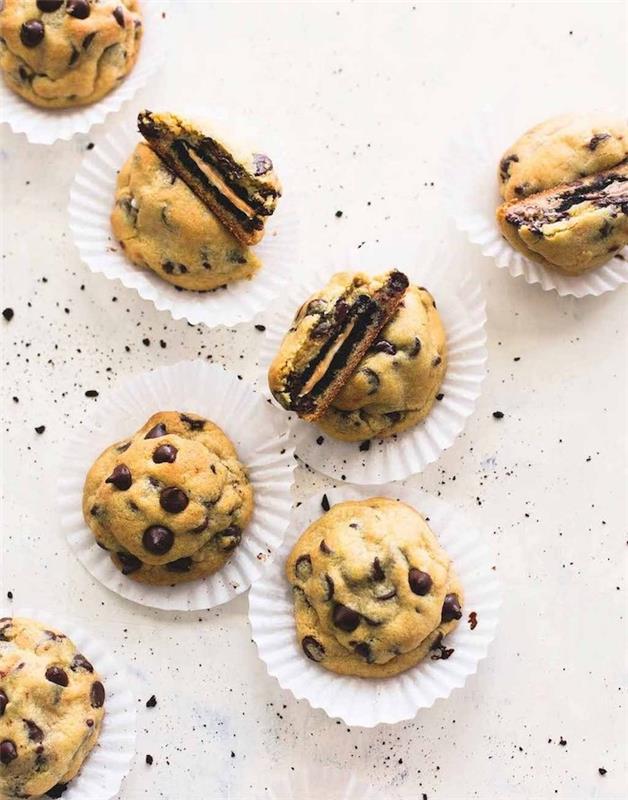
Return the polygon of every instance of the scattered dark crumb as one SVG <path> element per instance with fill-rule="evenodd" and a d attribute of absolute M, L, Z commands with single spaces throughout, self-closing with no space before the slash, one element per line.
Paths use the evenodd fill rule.
<path fill-rule="evenodd" d="M 260 332 L 264 332 L 266 330 L 266 326 L 262 324 L 257 324 L 254 326 L 256 330 Z"/>
<path fill-rule="evenodd" d="M 43 434 L 46 428 L 45 429 L 45 425 L 41 425 L 34 428 L 37 434 Z"/>
<path fill-rule="evenodd" d="M 235 758 L 235 754 L 234 751 L 231 751 L 231 758 Z"/>
<path fill-rule="evenodd" d="M 161 338 L 159 344 L 162 349 L 166 349 L 167 347 L 167 343 L 162 339 Z"/>
<path fill-rule="evenodd" d="M 59 783 L 51 788 L 46 792 L 46 796 L 53 799 L 60 798 L 68 788 L 68 785 Z"/>
<path fill-rule="evenodd" d="M 561 735 L 561 737 L 559 741 L 559 745 L 564 746 L 568 745 L 567 744 L 567 740 L 565 740 Z"/>
<path fill-rule="evenodd" d="M 504 417 L 504 413 L 500 411 L 494 411 L 492 415 L 495 419 L 501 419 Z"/>
<path fill-rule="evenodd" d="M 446 660 L 455 652 L 454 648 L 447 648 L 443 645 L 439 645 L 438 647 L 431 647 L 436 651 L 430 656 L 431 660 Z"/>
<path fill-rule="evenodd" d="M 514 357 L 513 361 L 514 360 L 516 362 L 520 361 L 520 357 Z"/>
<path fill-rule="evenodd" d="M 12 399 L 14 403 L 19 403 L 19 398 L 16 396 L 12 396 L 14 397 Z"/>
<path fill-rule="evenodd" d="M 97 390 L 88 390 L 85 392 L 85 396 L 89 398 L 93 398 L 98 397 L 98 393 L 99 394 Z"/>
<path fill-rule="evenodd" d="M 150 766 L 152 765 L 154 760 L 152 755 L 148 754 L 146 754 L 145 759 L 146 764 Z"/>
<path fill-rule="evenodd" d="M 477 619 L 477 614 L 474 610 L 468 614 L 468 619 L 470 630 L 474 630 L 478 624 Z"/>
<path fill-rule="evenodd" d="M 148 338 L 144 338 L 142 341 L 145 346 L 150 346 L 150 339 Z"/>
<path fill-rule="evenodd" d="M 605 768 L 601 767 L 597 769 L 599 770 L 598 771 L 601 776 L 603 776 L 607 774 L 607 770 Z"/>
<path fill-rule="evenodd" d="M 321 506 L 325 512 L 329 511 L 330 509 L 330 504 L 326 494 L 324 494 L 321 501 Z"/>
<path fill-rule="evenodd" d="M 322 445 L 324 441 L 324 437 L 322 435 L 318 437 L 317 436 L 316 442 L 318 445 Z"/>
<path fill-rule="evenodd" d="M 155 695 L 152 695 L 146 702 L 146 707 L 149 708 L 154 708 L 157 704 L 157 700 Z"/>
<path fill-rule="evenodd" d="M 440 393 L 436 395 L 436 399 L 437 401 L 441 401 L 444 397 L 444 393 Z"/>
<path fill-rule="evenodd" d="M 362 442 L 361 442 L 359 446 L 359 450 L 363 452 L 365 452 L 369 451 L 370 447 L 370 440 L 366 440 Z"/>
<path fill-rule="evenodd" d="M 335 215 L 338 219 L 339 218 L 343 216 L 343 212 L 341 210 L 337 210 L 335 213 Z"/>
<path fill-rule="evenodd" d="M 11 321 L 11 320 L 14 316 L 14 311 L 12 308 L 8 307 L 3 310 L 2 314 L 5 320 L 7 321 Z"/>
<path fill-rule="evenodd" d="M 8 591 L 7 593 L 7 597 L 10 601 L 11 600 L 13 599 L 13 595 L 12 591 Z"/>
<path fill-rule="evenodd" d="M 86 147 L 87 150 L 92 150 L 95 146 L 96 145 L 92 142 L 89 142 Z"/>

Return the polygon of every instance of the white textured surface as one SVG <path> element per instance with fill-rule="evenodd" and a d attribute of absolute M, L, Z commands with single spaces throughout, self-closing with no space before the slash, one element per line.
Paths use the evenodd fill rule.
<path fill-rule="evenodd" d="M 385 483 L 375 490 L 377 495 L 403 501 L 419 511 L 429 522 L 430 527 L 453 562 L 465 594 L 463 616 L 456 630 L 444 639 L 444 645 L 455 650 L 447 660 L 425 659 L 414 668 L 392 678 L 366 679 L 337 675 L 312 662 L 304 654 L 295 632 L 293 592 L 284 577 L 284 563 L 296 541 L 306 528 L 322 515 L 320 499 L 312 496 L 294 511 L 286 537 L 275 560 L 249 593 L 249 617 L 254 641 L 270 675 L 299 699 L 304 698 L 315 708 L 321 708 L 331 717 L 338 717 L 350 725 L 373 727 L 381 723 L 391 724 L 414 718 L 420 709 L 431 707 L 436 700 L 448 697 L 455 688 L 461 688 L 485 656 L 496 631 L 501 600 L 499 583 L 492 569 L 494 559 L 483 535 L 470 524 L 461 513 L 442 501 L 418 490 Z M 352 499 L 367 499 L 375 495 L 372 487 L 343 486 L 325 493 L 330 506 Z M 471 630 L 468 615 L 474 611 L 478 624 Z"/>
<path fill-rule="evenodd" d="M 290 518 L 294 455 L 279 417 L 250 385 L 218 366 L 189 361 L 134 376 L 100 399 L 100 405 L 86 418 L 83 430 L 70 438 L 61 460 L 64 465 L 58 487 L 61 526 L 77 557 L 90 573 L 109 589 L 138 604 L 169 610 L 188 610 L 209 609 L 233 599 L 244 591 L 259 577 L 281 543 Z M 114 566 L 108 554 L 98 546 L 82 515 L 82 499 L 85 476 L 99 454 L 114 442 L 135 433 L 156 411 L 188 411 L 204 416 L 222 428 L 234 444 L 240 461 L 246 467 L 254 494 L 254 511 L 241 542 L 223 568 L 206 579 L 181 583 L 171 587 L 156 587 L 129 580 Z"/>
<path fill-rule="evenodd" d="M 82 136 L 50 148 L 32 147 L 6 129 L 1 130 L 3 304 L 16 310 L 10 324 L 1 319 L 3 467 L 1 592 L 13 591 L 15 606 L 37 604 L 74 618 L 131 663 L 139 718 L 138 757 L 124 785 L 120 800 L 266 800 L 272 783 L 306 771 L 315 778 L 298 800 L 339 800 L 325 784 L 331 769 L 354 770 L 390 800 L 548 800 L 622 800 L 626 795 L 625 713 L 626 591 L 625 562 L 626 286 L 598 297 L 564 298 L 509 276 L 455 230 L 446 210 L 440 178 L 450 136 L 473 112 L 490 102 L 523 109 L 532 121 L 563 110 L 621 105 L 625 98 L 625 12 L 622 4 L 592 3 L 277 4 L 177 3 L 169 24 L 176 53 L 157 79 L 105 127 L 124 120 L 132 128 L 137 107 L 174 108 L 180 103 L 215 103 L 251 117 L 274 120 L 300 192 L 307 269 L 317 269 L 337 253 L 403 231 L 421 237 L 479 277 L 487 300 L 488 372 L 476 410 L 453 445 L 407 485 L 438 495 L 490 535 L 504 596 L 500 627 L 487 657 L 462 689 L 418 714 L 413 722 L 365 730 L 339 724 L 281 689 L 269 676 L 251 641 L 244 596 L 209 612 L 176 613 L 143 608 L 107 591 L 78 564 L 57 523 L 57 486 L 65 443 L 99 399 L 85 398 L 85 390 L 105 391 L 125 376 L 196 357 L 220 363 L 253 380 L 263 334 L 247 323 L 233 331 L 192 328 L 82 265 L 71 240 L 66 213 L 70 185 L 90 139 Z M 300 466 L 296 474 L 298 499 L 322 493 L 333 483 Z M 143 705 L 153 692 L 159 704 L 152 710 Z"/>

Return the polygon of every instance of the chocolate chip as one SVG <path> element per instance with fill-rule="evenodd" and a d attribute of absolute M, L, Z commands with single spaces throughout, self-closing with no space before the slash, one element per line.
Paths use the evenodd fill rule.
<path fill-rule="evenodd" d="M 380 582 L 386 578 L 385 573 L 378 558 L 376 556 L 373 561 L 371 578 L 375 581 Z"/>
<path fill-rule="evenodd" d="M 90 703 L 93 708 L 100 708 L 104 705 L 105 699 L 105 690 L 103 684 L 99 681 L 95 681 L 92 685 L 90 692 Z"/>
<path fill-rule="evenodd" d="M 395 423 L 399 422 L 402 418 L 402 412 L 394 411 L 396 412 L 386 412 L 385 416 L 392 422 Z"/>
<path fill-rule="evenodd" d="M 93 673 L 94 669 L 91 663 L 80 653 L 76 653 L 70 665 L 70 670 L 75 671 L 83 670 L 89 673 Z"/>
<path fill-rule="evenodd" d="M 122 566 L 122 574 L 128 575 L 139 570 L 142 566 L 142 561 L 132 554 L 124 552 L 119 552 L 116 554 Z"/>
<path fill-rule="evenodd" d="M 187 415 L 181 414 L 180 419 L 183 423 L 187 425 L 190 430 L 195 431 L 200 431 L 204 430 L 206 420 L 201 418 L 196 419 L 191 417 Z"/>
<path fill-rule="evenodd" d="M 11 321 L 14 316 L 14 310 L 8 307 L 3 310 L 2 314 L 5 320 L 7 321 Z"/>
<path fill-rule="evenodd" d="M 40 44 L 44 38 L 45 32 L 44 26 L 40 20 L 34 19 L 26 22 L 21 26 L 20 33 L 20 38 L 23 45 L 28 48 L 33 48 Z"/>
<path fill-rule="evenodd" d="M 408 581 L 412 592 L 417 595 L 422 596 L 426 595 L 429 591 L 433 583 L 430 575 L 416 568 L 410 568 L 408 576 Z"/>
<path fill-rule="evenodd" d="M 196 534 L 202 533 L 208 528 L 209 524 L 209 518 L 210 517 L 206 516 L 202 523 L 198 526 L 190 530 L 191 533 Z"/>
<path fill-rule="evenodd" d="M 324 511 L 326 512 L 330 510 L 330 504 L 326 494 L 324 494 L 321 501 L 321 505 Z"/>
<path fill-rule="evenodd" d="M 3 716 L 5 710 L 8 703 L 8 697 L 4 691 L 0 689 L 0 717 Z"/>
<path fill-rule="evenodd" d="M 509 172 L 511 163 L 519 161 L 519 157 L 515 154 L 511 154 L 504 157 L 500 162 L 500 176 L 503 182 L 509 176 Z"/>
<path fill-rule="evenodd" d="M 319 547 L 320 551 L 328 555 L 332 552 L 331 550 L 326 543 L 325 540 L 321 540 Z"/>
<path fill-rule="evenodd" d="M 132 476 L 128 466 L 121 464 L 116 466 L 110 476 L 105 481 L 105 483 L 113 484 L 116 488 L 122 491 L 128 490 L 132 484 Z"/>
<path fill-rule="evenodd" d="M 44 734 L 42 730 L 34 721 L 25 719 L 23 721 L 27 728 L 29 740 L 39 743 L 43 742 Z"/>
<path fill-rule="evenodd" d="M 441 402 L 444 397 L 444 393 L 440 393 L 436 395 L 436 400 Z"/>
<path fill-rule="evenodd" d="M 372 350 L 375 352 L 388 354 L 388 355 L 392 356 L 396 354 L 397 350 L 396 346 L 387 340 L 382 339 L 373 344 Z"/>
<path fill-rule="evenodd" d="M 312 575 L 312 564 L 310 555 L 306 554 L 298 557 L 295 563 L 295 574 L 299 580 L 306 580 Z"/>
<path fill-rule="evenodd" d="M 344 322 L 347 318 L 350 311 L 350 307 L 348 303 L 342 300 L 338 300 L 336 304 L 334 310 L 334 320 L 340 323 Z"/>
<path fill-rule="evenodd" d="M 356 645 L 354 649 L 355 653 L 364 658 L 365 658 L 368 663 L 372 663 L 373 659 L 371 648 L 369 644 L 365 642 L 361 642 Z"/>
<path fill-rule="evenodd" d="M 82 43 L 82 47 L 85 51 L 89 48 L 95 37 L 97 32 L 93 32 L 85 36 Z M 93 148 L 93 142 L 92 145 Z"/>
<path fill-rule="evenodd" d="M 157 700 L 155 695 L 152 695 L 146 702 L 146 708 L 154 708 L 157 704 Z"/>
<path fill-rule="evenodd" d="M 62 796 L 68 788 L 68 784 L 64 783 L 57 784 L 46 792 L 46 796 L 55 800 L 62 797 Z"/>
<path fill-rule="evenodd" d="M 380 383 L 379 377 L 377 373 L 372 369 L 368 367 L 363 367 L 360 371 L 367 378 L 368 388 L 367 395 L 371 395 L 375 394 L 378 390 Z"/>
<path fill-rule="evenodd" d="M 189 502 L 188 496 L 179 487 L 167 487 L 160 492 L 160 504 L 163 509 L 169 513 L 175 514 L 180 513 L 186 508 Z"/>
<path fill-rule="evenodd" d="M 354 610 L 342 604 L 338 603 L 334 608 L 332 617 L 335 625 L 342 630 L 346 632 L 351 632 L 355 630 L 360 623 L 360 614 Z"/>
<path fill-rule="evenodd" d="M 69 681 L 67 674 L 63 668 L 56 666 L 51 666 L 46 669 L 45 676 L 48 681 L 63 687 L 68 687 Z"/>
<path fill-rule="evenodd" d="M 325 600 L 329 600 L 333 597 L 335 588 L 333 580 L 329 575 L 325 575 L 324 577 L 326 585 L 326 593 Z"/>
<path fill-rule="evenodd" d="M 116 21 L 120 27 L 125 28 L 125 21 L 124 12 L 121 6 L 117 6 L 112 13 Z"/>
<path fill-rule="evenodd" d="M 7 740 L 0 741 L 0 762 L 5 765 L 17 758 L 17 750 L 15 744 L 12 740 Z"/>
<path fill-rule="evenodd" d="M 610 138 L 610 134 L 607 133 L 595 134 L 588 143 L 588 150 L 595 151 L 600 143 L 605 140 Z"/>
<path fill-rule="evenodd" d="M 44 13 L 51 13 L 57 11 L 63 4 L 63 0 L 37 0 L 36 4 L 38 9 Z"/>
<path fill-rule="evenodd" d="M 267 155 L 254 153 L 253 156 L 254 176 L 260 176 L 270 172 L 273 168 L 273 164 L 271 160 Z"/>
<path fill-rule="evenodd" d="M 116 448 L 116 453 L 117 451 L 120 455 L 121 454 L 127 451 L 131 445 L 131 442 L 127 442 L 120 445 Z"/>
<path fill-rule="evenodd" d="M 393 587 L 392 589 L 387 589 L 383 594 L 378 594 L 376 590 L 375 594 L 377 601 L 385 601 L 394 598 L 397 593 Z"/>
<path fill-rule="evenodd" d="M 178 450 L 173 445 L 167 444 L 159 446 L 154 452 L 152 458 L 154 463 L 173 463 L 175 462 Z"/>
<path fill-rule="evenodd" d="M 311 636 L 305 636 L 302 641 L 302 648 L 306 656 L 311 660 L 317 662 L 321 662 L 325 655 L 325 651 L 324 646 L 313 637 Z"/>
<path fill-rule="evenodd" d="M 458 596 L 453 593 L 445 595 L 442 611 L 441 620 L 443 622 L 447 622 L 460 619 L 462 615 L 461 606 L 460 607 Z"/>
<path fill-rule="evenodd" d="M 604 239 L 608 237 L 613 231 L 613 225 L 607 220 L 605 220 L 602 225 L 599 231 L 599 235 L 600 239 Z"/>
<path fill-rule="evenodd" d="M 398 292 L 407 288 L 409 284 L 409 280 L 405 274 L 399 271 L 394 271 L 391 275 L 388 281 L 388 285 L 394 290 Z"/>
<path fill-rule="evenodd" d="M 164 436 L 167 432 L 166 427 L 164 423 L 158 423 L 151 429 L 148 432 L 143 439 L 149 439 L 158 438 Z"/>
<path fill-rule="evenodd" d="M 168 528 L 163 526 L 155 525 L 146 529 L 143 535 L 142 542 L 146 550 L 156 555 L 162 555 L 168 552 L 174 544 L 174 533 Z"/>
<path fill-rule="evenodd" d="M 242 534 L 241 529 L 237 526 L 233 525 L 219 533 L 214 537 L 223 551 L 228 552 L 236 548 L 240 543 Z"/>
<path fill-rule="evenodd" d="M 442 360 L 441 356 L 439 355 L 438 355 L 433 358 L 432 362 L 432 366 L 435 367 L 441 364 Z"/>
<path fill-rule="evenodd" d="M 80 51 L 73 47 L 72 48 L 72 52 L 69 59 L 69 66 L 72 66 L 78 60 L 80 53 Z"/>
<path fill-rule="evenodd" d="M 188 557 L 184 557 L 168 563 L 164 566 L 168 571 L 180 573 L 189 572 L 193 564 L 192 558 Z"/>
<path fill-rule="evenodd" d="M 67 0 L 66 9 L 67 13 L 71 16 L 78 19 L 85 19 L 89 17 L 91 10 L 88 0 Z"/>
<path fill-rule="evenodd" d="M 409 357 L 413 358 L 417 356 L 420 352 L 422 347 L 422 343 L 418 337 L 415 337 L 413 346 L 408 353 Z"/>

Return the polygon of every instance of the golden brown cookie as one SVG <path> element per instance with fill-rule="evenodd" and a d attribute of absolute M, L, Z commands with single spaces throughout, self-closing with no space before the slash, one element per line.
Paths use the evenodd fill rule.
<path fill-rule="evenodd" d="M 245 469 L 239 461 L 234 446 L 220 428 L 210 421 L 191 413 L 160 412 L 153 415 L 142 428 L 132 436 L 107 448 L 98 458 L 87 475 L 83 498 L 83 514 L 99 545 L 109 551 L 116 567 L 134 580 L 155 585 L 175 584 L 213 574 L 226 563 L 239 543 L 252 514 L 253 494 Z"/>
<path fill-rule="evenodd" d="M 134 65 L 138 55 L 142 33 L 142 19 L 137 0 L 5 0 L 0 15 L 0 68 L 9 87 L 27 101 L 44 108 L 64 108 L 89 104 L 97 101 L 118 86 Z"/>
<path fill-rule="evenodd" d="M 101 678 L 84 655 L 78 652 L 73 642 L 62 633 L 25 618 L 0 618 L 0 799 L 5 800 L 42 796 L 54 788 L 58 792 L 76 776 L 98 739 L 104 715 L 105 689 Z"/>
<path fill-rule="evenodd" d="M 450 560 L 419 513 L 406 504 L 386 498 L 375 497 L 367 500 L 338 503 L 308 527 L 295 544 L 286 562 L 286 576 L 293 588 L 297 636 L 306 656 L 332 672 L 363 677 L 385 677 L 397 674 L 417 664 L 455 628 L 462 615 L 462 589 Z"/>
<path fill-rule="evenodd" d="M 118 175 L 114 207 L 111 218 L 113 233 L 130 260 L 139 266 L 150 269 L 166 281 L 181 288 L 199 291 L 210 290 L 253 275 L 260 266 L 260 261 L 254 253 L 232 236 L 184 182 L 180 180 L 146 144 L 140 142 Z"/>

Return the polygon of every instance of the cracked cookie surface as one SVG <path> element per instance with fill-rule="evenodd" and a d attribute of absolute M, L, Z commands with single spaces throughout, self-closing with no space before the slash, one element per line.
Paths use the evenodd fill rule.
<path fill-rule="evenodd" d="M 153 415 L 142 428 L 132 436 L 109 447 L 99 456 L 87 475 L 83 498 L 83 514 L 99 545 L 109 551 L 114 565 L 132 579 L 149 584 L 166 585 L 192 580 L 214 573 L 226 563 L 239 543 L 253 511 L 253 491 L 244 468 L 238 459 L 233 444 L 217 425 L 192 413 L 160 412 Z"/>
<path fill-rule="evenodd" d="M 105 687 L 94 667 L 66 635 L 30 619 L 14 617 L 0 619 L 0 799 L 7 800 L 30 797 L 40 797 L 55 787 L 60 790 L 76 776 L 89 753 L 98 740 L 105 711 Z"/>
<path fill-rule="evenodd" d="M 305 655 L 333 672 L 364 677 L 384 677 L 398 674 L 417 664 L 455 628 L 462 614 L 463 592 L 451 561 L 420 514 L 408 505 L 388 498 L 375 497 L 367 500 L 338 503 L 308 527 L 295 544 L 285 564 L 286 576 L 293 589 L 297 637 Z"/>
<path fill-rule="evenodd" d="M 181 288 L 198 291 L 210 290 L 253 275 L 260 266 L 260 261 L 254 253 L 236 239 L 230 233 L 182 180 L 178 178 L 148 145 L 140 142 L 118 175 L 114 207 L 111 217 L 112 231 L 130 260 L 139 266 L 150 269 L 166 281 Z"/>
<path fill-rule="evenodd" d="M 334 438 L 346 441 L 361 441 L 376 437 L 385 437 L 409 429 L 427 416 L 439 392 L 447 367 L 447 351 L 445 331 L 432 295 L 423 287 L 410 286 L 396 311 L 326 412 L 317 422 L 319 427 Z"/>
<path fill-rule="evenodd" d="M 101 0 L 5 0 L 0 14 L 0 68 L 9 87 L 26 100 L 42 108 L 64 108 L 85 105 L 98 101 L 117 86 L 133 67 L 138 56 L 142 34 L 142 19 L 137 0 Z"/>

